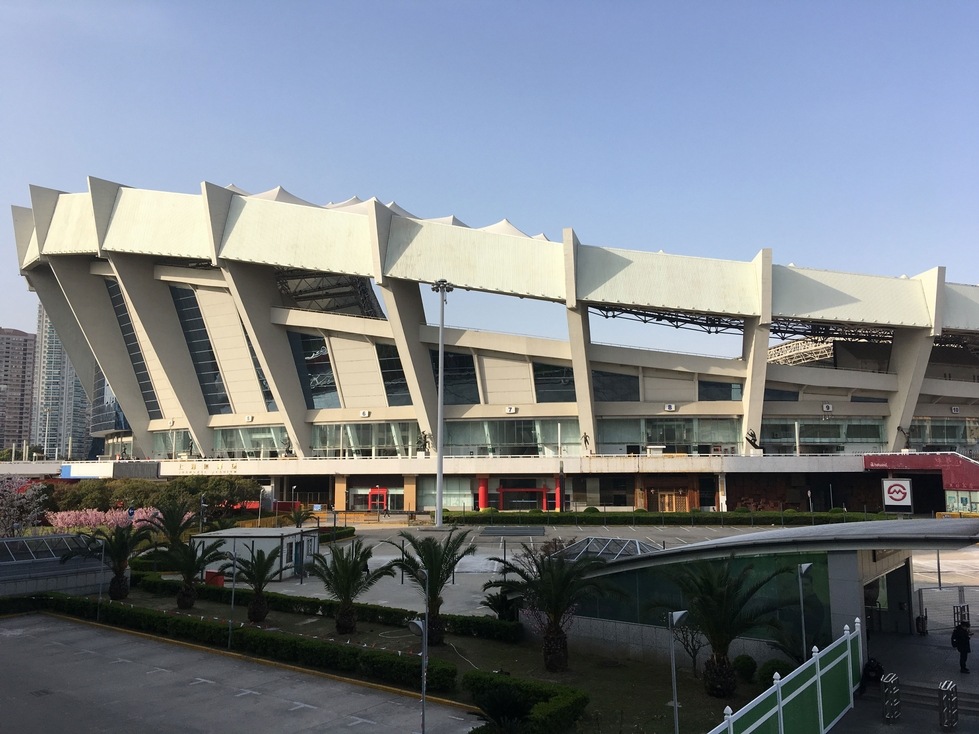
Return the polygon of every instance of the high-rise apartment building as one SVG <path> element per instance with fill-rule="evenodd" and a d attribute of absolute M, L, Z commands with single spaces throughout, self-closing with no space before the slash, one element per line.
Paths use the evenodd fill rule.
<path fill-rule="evenodd" d="M 25 442 L 29 440 L 32 408 L 32 382 L 34 370 L 35 346 L 35 335 L 15 329 L 0 328 L 0 439 L 4 448 L 16 447 L 17 452 L 22 451 Z"/>
<path fill-rule="evenodd" d="M 38 308 L 38 327 L 34 359 L 33 388 L 34 394 L 30 440 L 32 445 L 40 446 L 46 456 L 69 460 L 86 458 L 91 444 L 90 424 L 91 420 L 91 402 L 85 392 L 64 347 L 43 307 Z"/>

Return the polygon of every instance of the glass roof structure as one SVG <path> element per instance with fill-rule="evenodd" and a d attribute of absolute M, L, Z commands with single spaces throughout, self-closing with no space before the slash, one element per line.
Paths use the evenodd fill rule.
<path fill-rule="evenodd" d="M 564 548 L 556 554 L 575 560 L 583 556 L 590 556 L 597 557 L 610 562 L 615 560 L 658 552 L 661 549 L 647 542 L 631 539 L 596 537 L 587 537 Z"/>

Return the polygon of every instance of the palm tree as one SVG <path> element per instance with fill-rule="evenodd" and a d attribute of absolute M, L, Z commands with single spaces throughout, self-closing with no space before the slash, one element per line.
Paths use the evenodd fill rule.
<path fill-rule="evenodd" d="M 142 547 L 150 542 L 150 530 L 144 523 L 137 527 L 132 523 L 117 526 L 109 530 L 100 527 L 92 533 L 80 533 L 86 544 L 84 548 L 72 550 L 61 557 L 62 564 L 74 557 L 101 558 L 105 564 L 114 573 L 109 585 L 109 597 L 113 600 L 125 599 L 129 592 L 129 583 L 125 574 L 131 558 L 139 552 Z"/>
<path fill-rule="evenodd" d="M 156 506 L 154 516 L 147 521 L 150 527 L 162 537 L 160 544 L 164 547 L 169 547 L 180 542 L 191 532 L 196 528 L 197 520 L 189 500 L 182 500 L 174 499 Z"/>
<path fill-rule="evenodd" d="M 329 561 L 323 554 L 314 554 L 309 573 L 323 582 L 326 591 L 339 602 L 335 618 L 335 626 L 337 634 L 347 634 L 356 632 L 357 618 L 354 600 L 373 586 L 382 578 L 394 576 L 394 567 L 390 562 L 373 571 L 369 571 L 369 562 L 372 557 L 372 548 L 364 546 L 362 540 L 356 538 L 348 547 L 335 546 L 331 548 Z"/>
<path fill-rule="evenodd" d="M 287 522 L 294 525 L 297 528 L 301 528 L 306 521 L 315 517 L 315 513 L 308 509 L 300 507 L 294 507 L 287 515 L 281 516 L 279 520 L 280 524 Z"/>
<path fill-rule="evenodd" d="M 568 666 L 568 647 L 566 631 L 580 602 L 589 596 L 610 591 L 601 579 L 589 575 L 605 566 L 605 561 L 595 556 L 584 555 L 574 558 L 531 548 L 524 544 L 522 553 L 512 560 L 490 558 L 502 565 L 503 578 L 488 582 L 483 587 L 484 591 L 494 588 L 509 598 L 521 598 L 524 609 L 528 612 L 542 636 L 542 650 L 545 667 L 550 672 L 565 671 Z"/>
<path fill-rule="evenodd" d="M 475 547 L 470 545 L 463 550 L 462 547 L 468 538 L 469 530 L 458 534 L 454 527 L 440 542 L 430 536 L 421 538 L 406 531 L 399 532 L 399 536 L 407 541 L 410 552 L 392 562 L 393 567 L 402 570 L 419 589 L 423 597 L 427 597 L 428 619 L 428 640 L 430 645 L 441 645 L 444 640 L 444 624 L 441 617 L 442 591 L 451 578 L 456 566 L 461 559 L 475 552 Z M 402 547 L 392 541 L 385 541 L 396 547 Z"/>
<path fill-rule="evenodd" d="M 193 607 L 197 597 L 196 582 L 208 565 L 225 559 L 226 555 L 217 549 L 224 543 L 220 540 L 207 544 L 192 541 L 186 542 L 180 541 L 168 547 L 163 556 L 173 570 L 181 576 L 182 584 L 176 598 L 178 609 L 189 609 Z"/>
<path fill-rule="evenodd" d="M 488 609 L 497 615 L 498 620 L 511 622 L 519 620 L 520 599 L 503 592 L 499 591 L 486 595 L 480 605 Z"/>
<path fill-rule="evenodd" d="M 705 663 L 703 679 L 706 692 L 715 697 L 729 697 L 736 690 L 737 678 L 728 656 L 730 646 L 737 638 L 752 633 L 775 630 L 780 627 L 774 614 L 780 607 L 780 601 L 777 597 L 760 598 L 760 591 L 779 575 L 792 573 L 791 567 L 778 568 L 769 573 L 757 576 L 751 563 L 735 572 L 731 558 L 721 561 L 700 561 L 682 565 L 672 579 L 682 595 L 682 602 L 657 602 L 655 606 L 661 608 L 684 609 L 688 610 L 687 625 L 700 630 L 710 646 L 712 652 Z"/>
<path fill-rule="evenodd" d="M 248 618 L 251 623 L 258 624 L 265 620 L 269 611 L 268 600 L 264 593 L 267 586 L 282 573 L 282 568 L 276 569 L 281 548 L 277 546 L 269 554 L 262 549 L 255 551 L 253 547 L 248 548 L 249 552 L 249 558 L 239 557 L 222 565 L 220 570 L 223 572 L 230 568 L 235 568 L 236 578 L 241 580 L 253 590 L 253 597 L 248 606 Z"/>

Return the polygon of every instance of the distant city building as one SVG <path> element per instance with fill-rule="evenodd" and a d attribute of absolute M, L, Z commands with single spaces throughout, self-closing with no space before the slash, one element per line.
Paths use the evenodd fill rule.
<path fill-rule="evenodd" d="M 91 403 L 43 305 L 38 306 L 38 326 L 34 360 L 32 421 L 30 435 L 30 444 L 42 447 L 45 456 L 68 460 L 87 458 L 91 442 Z"/>
<path fill-rule="evenodd" d="M 30 431 L 32 408 L 32 385 L 34 369 L 35 335 L 14 329 L 0 328 L 0 438 L 4 449 L 16 448 L 18 459 L 30 437 Z"/>

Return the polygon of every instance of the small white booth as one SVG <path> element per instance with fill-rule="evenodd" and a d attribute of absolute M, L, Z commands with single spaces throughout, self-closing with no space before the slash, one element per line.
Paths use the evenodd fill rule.
<path fill-rule="evenodd" d="M 192 537 L 192 542 L 208 544 L 220 540 L 219 552 L 226 553 L 229 560 L 235 555 L 240 558 L 249 558 L 249 550 L 256 552 L 263 549 L 267 555 L 276 548 L 280 548 L 278 560 L 280 575 L 275 578 L 280 580 L 299 575 L 296 569 L 309 565 L 314 554 L 320 552 L 319 542 L 320 530 L 316 527 L 305 528 L 287 527 L 278 528 L 232 528 L 198 534 Z M 206 571 L 212 573 L 218 570 L 226 561 L 209 565 Z"/>

